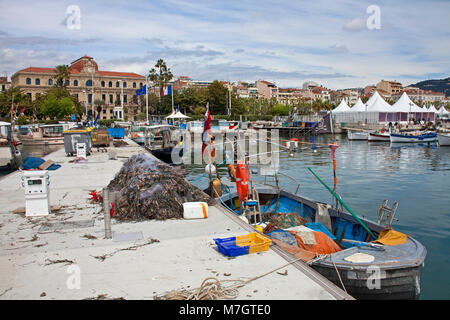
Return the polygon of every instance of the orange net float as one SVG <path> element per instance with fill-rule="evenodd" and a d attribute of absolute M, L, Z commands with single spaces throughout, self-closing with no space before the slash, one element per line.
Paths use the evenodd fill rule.
<path fill-rule="evenodd" d="M 228 171 L 229 175 L 233 182 L 234 181 L 236 180 L 236 170 L 234 165 L 233 164 L 229 164 L 228 167 Z"/>
<path fill-rule="evenodd" d="M 247 174 L 246 169 L 244 164 L 240 161 L 237 165 L 236 168 L 236 185 L 238 194 L 241 201 L 245 201 L 247 199 L 248 193 L 248 187 Z"/>

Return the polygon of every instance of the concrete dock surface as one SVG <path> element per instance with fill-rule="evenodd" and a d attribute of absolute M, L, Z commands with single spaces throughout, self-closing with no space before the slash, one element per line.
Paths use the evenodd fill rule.
<path fill-rule="evenodd" d="M 219 206 L 209 206 L 209 218 L 198 220 L 177 220 L 130 222 L 125 223 L 112 219 L 113 239 L 105 239 L 103 213 L 100 203 L 93 203 L 89 194 L 92 190 L 99 190 L 108 185 L 128 157 L 138 153 L 148 153 L 142 148 L 127 138 L 128 146 L 108 148 L 108 153 L 93 151 L 85 163 L 69 163 L 75 158 L 66 156 L 63 148 L 48 155 L 44 159 L 51 159 L 62 166 L 57 171 L 50 171 L 50 205 L 62 207 L 48 216 L 28 218 L 22 213 L 12 213 L 17 209 L 25 206 L 24 190 L 21 186 L 22 173 L 18 170 L 0 179 L 0 299 L 86 299 L 99 297 L 133 299 L 151 299 L 173 290 L 197 288 L 205 278 L 213 276 L 221 280 L 246 280 L 287 264 L 287 260 L 273 250 L 231 258 L 226 257 L 217 251 L 213 239 L 241 235 L 249 233 L 248 227 L 244 227 Z M 247 284 L 239 290 L 238 299 L 250 300 L 257 299 L 353 299 L 344 292 L 310 268 L 307 273 L 292 264 L 279 270 Z M 110 152 L 114 152 L 116 160 L 109 159 Z"/>

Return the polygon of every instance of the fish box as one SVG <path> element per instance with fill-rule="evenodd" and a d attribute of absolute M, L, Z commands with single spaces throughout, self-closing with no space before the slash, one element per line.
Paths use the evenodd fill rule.
<path fill-rule="evenodd" d="M 183 215 L 184 219 L 204 219 L 208 217 L 208 204 L 205 202 L 185 202 L 187 203 L 183 203 Z"/>
<path fill-rule="evenodd" d="M 218 238 L 214 239 L 219 251 L 226 256 L 232 257 L 247 254 L 262 252 L 268 250 L 270 245 L 272 242 L 270 239 L 255 232 L 245 235 L 226 238 Z"/>

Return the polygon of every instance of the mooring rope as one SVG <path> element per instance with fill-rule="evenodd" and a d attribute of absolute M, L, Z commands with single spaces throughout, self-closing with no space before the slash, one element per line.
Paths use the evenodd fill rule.
<path fill-rule="evenodd" d="M 235 299 L 239 294 L 239 289 L 251 282 L 261 278 L 290 265 L 291 264 L 301 260 L 301 258 L 298 258 L 265 273 L 257 276 L 245 281 L 240 279 L 226 280 L 220 280 L 215 277 L 209 277 L 204 279 L 200 287 L 187 290 L 174 290 L 169 292 L 162 296 L 163 299 L 170 300 L 204 300 L 227 299 Z M 223 286 L 223 282 L 234 282 L 240 283 L 227 287 Z"/>

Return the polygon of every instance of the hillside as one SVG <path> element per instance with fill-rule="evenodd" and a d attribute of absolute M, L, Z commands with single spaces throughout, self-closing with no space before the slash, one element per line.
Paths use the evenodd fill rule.
<path fill-rule="evenodd" d="M 421 88 L 419 89 L 427 90 L 431 90 L 437 92 L 443 92 L 446 96 L 450 96 L 450 77 L 445 79 L 428 80 L 422 81 L 412 85 L 410 86 Z"/>

